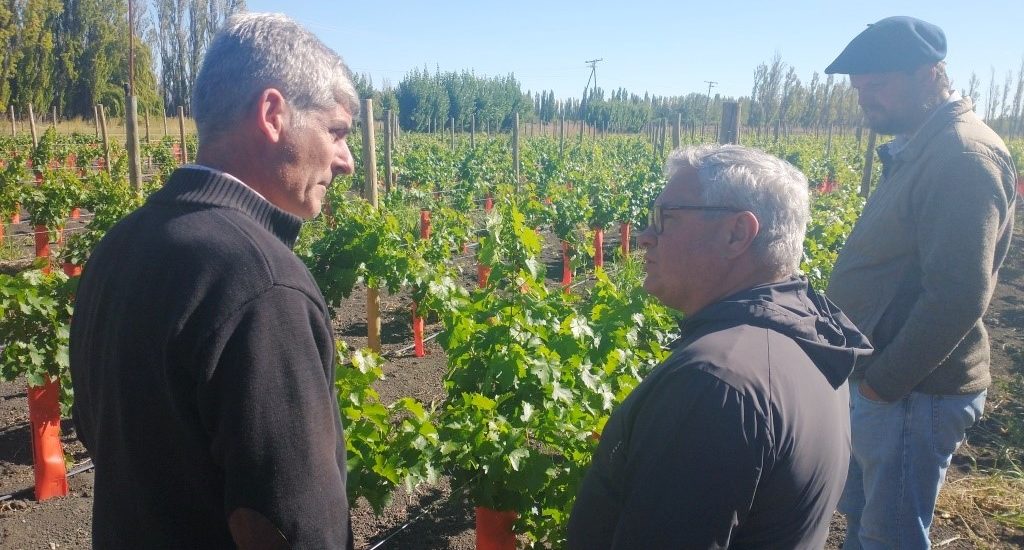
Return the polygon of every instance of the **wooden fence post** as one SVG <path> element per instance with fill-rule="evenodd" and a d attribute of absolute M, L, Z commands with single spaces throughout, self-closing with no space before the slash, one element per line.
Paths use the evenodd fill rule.
<path fill-rule="evenodd" d="M 561 115 L 559 128 L 560 142 L 560 147 L 559 149 L 560 153 L 560 157 L 564 155 L 565 129 L 565 115 L 563 110 Z"/>
<path fill-rule="evenodd" d="M 719 132 L 719 144 L 739 144 L 740 138 L 740 106 L 738 102 L 734 101 L 724 101 L 722 104 L 722 113 L 721 124 Z"/>
<path fill-rule="evenodd" d="M 385 171 L 385 194 L 390 193 L 393 180 L 393 149 L 392 111 L 386 108 L 383 113 L 385 123 L 383 127 L 384 131 Z"/>
<path fill-rule="evenodd" d="M 107 122 L 105 112 L 105 108 L 103 104 L 98 104 L 99 121 L 104 157 L 105 169 L 109 174 L 111 170 L 110 151 L 108 139 Z"/>
<path fill-rule="evenodd" d="M 865 159 L 862 177 L 860 195 L 865 198 L 869 197 L 870 191 L 871 181 L 875 151 L 875 147 L 877 136 L 874 130 L 870 130 L 868 137 L 867 148 L 865 154 Z"/>
<path fill-rule="evenodd" d="M 372 99 L 364 99 L 362 103 L 362 115 L 365 122 L 362 126 L 363 134 L 363 157 L 365 177 L 365 188 L 364 197 L 374 208 L 378 207 L 377 175 L 376 170 L 376 152 L 373 119 L 373 104 Z M 381 350 L 380 329 L 380 305 L 378 289 L 370 287 L 367 291 L 367 346 L 379 354 Z"/>
<path fill-rule="evenodd" d="M 34 115 L 32 103 L 28 103 L 28 108 L 30 127 L 31 136 L 33 144 L 33 148 L 38 146 L 38 138 Z M 46 167 L 35 167 L 36 169 L 41 170 Z"/>
<path fill-rule="evenodd" d="M 133 95 L 128 95 L 127 100 L 125 125 L 126 123 L 126 146 L 129 164 L 129 180 L 132 187 L 137 193 L 141 193 L 142 189 L 140 150 L 137 119 L 137 98 Z"/>
<path fill-rule="evenodd" d="M 182 164 L 188 164 L 188 155 L 186 143 L 185 127 L 184 123 L 185 121 L 184 110 L 183 106 L 178 106 L 178 115 L 179 127 L 180 143 Z"/>
<path fill-rule="evenodd" d="M 520 155 L 519 122 L 519 112 L 514 113 L 513 122 L 513 137 L 512 135 L 513 163 L 514 176 L 516 191 L 518 192 L 521 186 L 520 181 Z"/>

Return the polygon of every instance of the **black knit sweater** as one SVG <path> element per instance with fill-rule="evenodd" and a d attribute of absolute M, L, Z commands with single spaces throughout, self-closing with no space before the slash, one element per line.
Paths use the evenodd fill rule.
<path fill-rule="evenodd" d="M 240 183 L 215 172 L 185 167 L 175 172 L 164 187 L 106 235 L 84 268 L 71 329 L 71 369 L 75 393 L 74 422 L 96 466 L 93 539 L 95 548 L 234 548 L 226 520 L 237 507 L 255 509 L 273 522 L 294 548 L 337 548 L 351 546 L 343 433 L 333 386 L 334 344 L 327 306 L 308 271 L 291 250 L 302 221 L 270 204 Z"/>

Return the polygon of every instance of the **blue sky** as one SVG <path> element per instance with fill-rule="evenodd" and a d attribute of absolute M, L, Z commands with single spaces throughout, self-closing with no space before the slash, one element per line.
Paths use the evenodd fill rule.
<path fill-rule="evenodd" d="M 756 66 L 771 60 L 777 51 L 806 84 L 814 71 L 820 72 L 866 24 L 891 15 L 913 15 L 943 27 L 949 44 L 948 67 L 956 89 L 965 88 L 973 70 L 980 79 L 983 105 L 994 67 L 998 84 L 1003 85 L 1008 71 L 1018 72 L 1024 57 L 1024 0 L 975 0 L 967 3 L 948 0 L 828 0 L 699 2 L 673 1 L 547 1 L 521 0 L 517 2 L 388 0 L 377 2 L 352 2 L 248 0 L 249 10 L 283 12 L 303 23 L 343 57 L 355 71 L 370 74 L 378 88 L 386 78 L 394 86 L 413 67 L 447 70 L 473 69 L 479 76 L 514 73 L 526 90 L 554 90 L 557 97 L 580 96 L 589 75 L 585 60 L 604 58 L 597 66 L 598 84 L 607 90 L 624 86 L 632 92 L 674 95 L 707 91 L 707 79 L 718 82 L 713 91 L 733 96 L 749 95 Z"/>

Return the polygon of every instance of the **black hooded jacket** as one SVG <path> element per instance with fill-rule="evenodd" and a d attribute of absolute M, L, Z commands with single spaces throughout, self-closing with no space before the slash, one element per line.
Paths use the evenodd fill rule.
<path fill-rule="evenodd" d="M 857 358 L 872 352 L 867 340 L 835 305 L 809 287 L 805 279 L 795 277 L 783 282 L 754 287 L 708 306 L 685 320 L 670 357 L 647 377 L 612 414 L 578 494 L 569 525 L 569 548 L 823 548 L 829 521 L 844 487 L 850 454 L 849 397 L 846 382 Z"/>

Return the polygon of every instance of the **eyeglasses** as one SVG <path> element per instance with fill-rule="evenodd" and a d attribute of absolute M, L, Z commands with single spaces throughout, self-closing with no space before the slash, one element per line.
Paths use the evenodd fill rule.
<path fill-rule="evenodd" d="M 743 209 L 726 206 L 687 205 L 652 204 L 649 211 L 648 224 L 654 230 L 655 234 L 660 235 L 664 229 L 663 224 L 663 212 L 671 210 L 715 211 L 736 213 L 746 211 Z"/>

